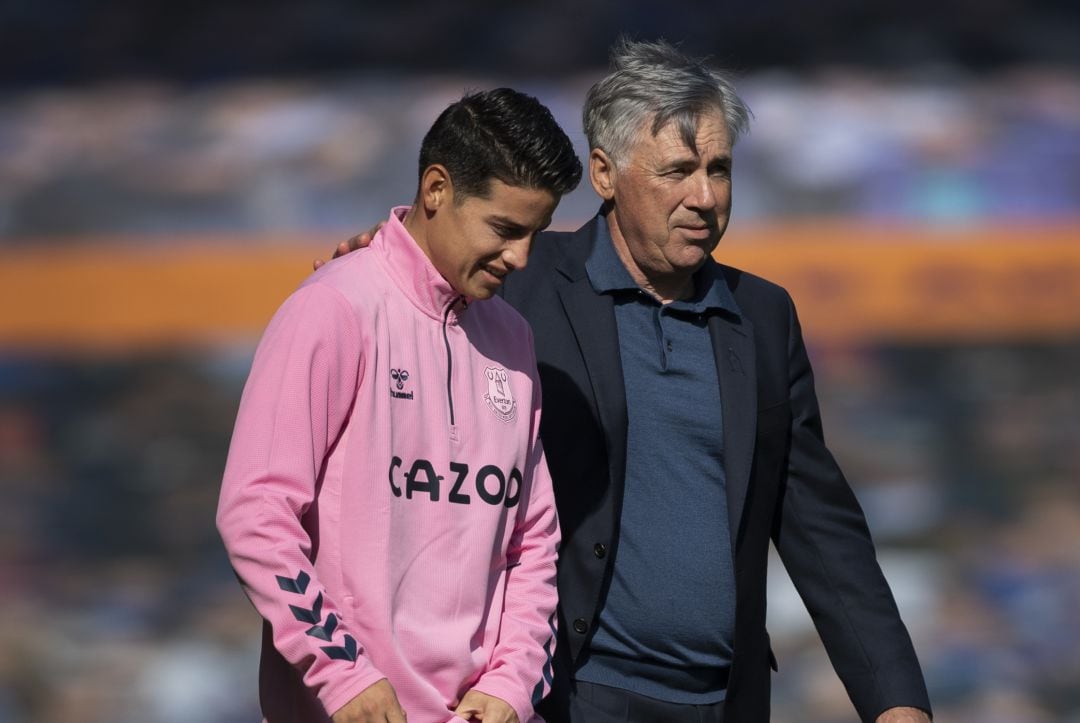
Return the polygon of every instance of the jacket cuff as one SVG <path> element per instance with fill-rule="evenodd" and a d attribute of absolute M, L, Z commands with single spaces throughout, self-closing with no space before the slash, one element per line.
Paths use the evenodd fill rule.
<path fill-rule="evenodd" d="M 875 671 L 874 682 L 878 692 L 877 698 L 872 704 L 868 701 L 855 705 L 859 709 L 860 719 L 873 722 L 883 711 L 896 707 L 911 707 L 920 709 L 932 716 L 932 711 L 923 676 L 918 666 L 904 660 Z"/>
<path fill-rule="evenodd" d="M 373 667 L 369 667 L 367 671 L 357 676 L 351 676 L 339 682 L 325 685 L 317 696 L 329 718 L 367 688 L 383 679 L 387 679 L 385 675 Z"/>

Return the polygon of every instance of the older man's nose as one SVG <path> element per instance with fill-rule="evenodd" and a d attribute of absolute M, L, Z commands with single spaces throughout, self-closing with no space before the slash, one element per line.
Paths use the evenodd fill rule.
<path fill-rule="evenodd" d="M 692 175 L 689 181 L 691 185 L 686 200 L 687 207 L 698 209 L 713 209 L 716 204 L 717 196 L 716 191 L 713 186 L 712 180 L 706 172 L 702 171 Z"/>

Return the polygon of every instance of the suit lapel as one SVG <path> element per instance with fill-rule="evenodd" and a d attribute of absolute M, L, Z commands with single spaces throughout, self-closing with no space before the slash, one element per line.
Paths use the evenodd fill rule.
<path fill-rule="evenodd" d="M 756 435 L 757 399 L 756 364 L 753 328 L 748 319 L 734 320 L 725 316 L 715 315 L 710 317 L 708 323 L 720 385 L 723 420 L 726 482 L 730 531 L 733 551 L 737 547 L 739 528 L 748 488 Z"/>
<path fill-rule="evenodd" d="M 594 395 L 597 411 L 606 441 L 612 483 L 618 492 L 616 499 L 620 500 L 625 471 L 627 422 L 625 394 L 613 300 L 609 295 L 595 293 L 587 277 L 583 276 L 559 288 L 560 299 L 580 349 Z"/>

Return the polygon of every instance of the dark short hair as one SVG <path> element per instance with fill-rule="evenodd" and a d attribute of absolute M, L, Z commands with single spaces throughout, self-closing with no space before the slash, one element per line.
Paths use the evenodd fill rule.
<path fill-rule="evenodd" d="M 573 190 L 581 180 L 582 168 L 571 142 L 547 108 L 531 96 L 506 87 L 488 91 L 468 93 L 441 113 L 423 139 L 419 157 L 419 174 L 422 179 L 425 170 L 435 163 L 446 167 L 453 183 L 456 197 L 487 197 L 491 179 L 497 179 L 507 185 L 547 190 L 561 196 Z"/>

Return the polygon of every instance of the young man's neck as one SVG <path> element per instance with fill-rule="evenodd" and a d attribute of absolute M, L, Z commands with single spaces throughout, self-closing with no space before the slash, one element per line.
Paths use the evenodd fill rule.
<path fill-rule="evenodd" d="M 425 218 L 425 212 L 418 201 L 414 201 L 412 206 L 410 207 L 401 220 L 403 226 L 425 255 L 430 261 L 431 255 L 427 242 L 427 231 L 428 219 Z"/>

